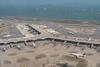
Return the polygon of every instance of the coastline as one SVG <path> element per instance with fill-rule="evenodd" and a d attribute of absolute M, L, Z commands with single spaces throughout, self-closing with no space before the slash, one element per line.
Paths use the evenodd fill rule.
<path fill-rule="evenodd" d="M 87 19 L 89 18 L 85 19 L 81 19 L 69 18 L 71 19 L 67 18 L 63 19 L 65 18 L 56 18 L 44 17 L 38 17 L 26 16 L 0 16 L 0 18 L 28 18 L 40 20 L 59 20 L 59 21 L 63 20 L 67 20 L 78 21 L 100 21 L 100 20 L 92 19 Z"/>

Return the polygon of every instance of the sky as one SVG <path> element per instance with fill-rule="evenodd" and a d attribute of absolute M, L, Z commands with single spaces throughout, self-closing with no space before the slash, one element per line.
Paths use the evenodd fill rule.
<path fill-rule="evenodd" d="M 19 5 L 23 5 L 27 4 L 25 5 L 34 4 L 36 5 L 41 4 L 68 4 L 66 3 L 74 4 L 72 3 L 77 4 L 82 4 L 86 5 L 84 4 L 92 5 L 96 5 L 100 4 L 100 0 L 0 0 L 0 4 L 7 5 L 8 4 Z"/>
<path fill-rule="evenodd" d="M 100 0 L 0 0 L 0 7 L 10 7 L 17 8 L 17 6 L 20 7 L 31 6 L 31 7 L 35 6 L 39 6 L 43 5 L 47 6 L 47 5 L 51 6 L 50 5 L 59 7 L 60 6 L 66 6 L 79 7 L 83 6 L 84 7 L 88 7 L 86 6 L 91 7 L 95 7 L 96 6 L 97 7 L 98 6 L 99 8 L 100 4 Z"/>

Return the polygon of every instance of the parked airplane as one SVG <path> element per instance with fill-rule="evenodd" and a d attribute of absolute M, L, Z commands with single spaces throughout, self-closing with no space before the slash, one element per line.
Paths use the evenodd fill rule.
<path fill-rule="evenodd" d="M 84 57 L 85 55 L 85 53 L 81 54 L 77 53 L 71 53 L 71 55 L 75 56 L 77 58 Z"/>

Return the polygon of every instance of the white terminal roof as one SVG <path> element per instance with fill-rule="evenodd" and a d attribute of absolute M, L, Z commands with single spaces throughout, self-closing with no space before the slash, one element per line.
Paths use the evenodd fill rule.
<path fill-rule="evenodd" d="M 47 28 L 47 26 L 43 25 L 39 25 L 39 27 L 43 28 Z"/>
<path fill-rule="evenodd" d="M 60 33 L 52 29 L 46 29 L 47 32 L 54 34 L 60 34 Z"/>

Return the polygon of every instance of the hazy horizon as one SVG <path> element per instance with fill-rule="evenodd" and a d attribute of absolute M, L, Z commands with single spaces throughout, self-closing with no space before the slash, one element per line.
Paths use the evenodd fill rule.
<path fill-rule="evenodd" d="M 68 19 L 87 19 L 100 20 L 100 0 L 0 0 L 0 16 L 26 16 L 40 18 L 40 17 L 47 18 L 53 18 Z"/>
<path fill-rule="evenodd" d="M 96 5 L 100 5 L 100 0 L 0 0 L 0 5 L 4 5 L 2 6 L 7 5 L 42 5 L 49 4 L 58 5 L 56 4 L 61 5 L 66 4 L 70 4 L 73 5 L 71 4 L 75 5 L 73 4 L 78 5 L 85 5 L 83 6 L 87 5 L 91 6 Z"/>

